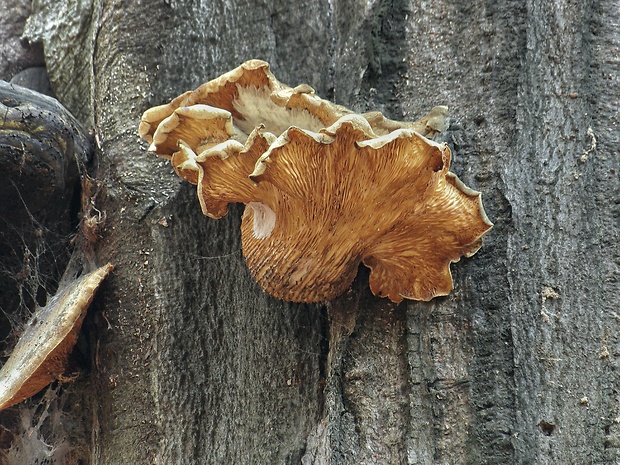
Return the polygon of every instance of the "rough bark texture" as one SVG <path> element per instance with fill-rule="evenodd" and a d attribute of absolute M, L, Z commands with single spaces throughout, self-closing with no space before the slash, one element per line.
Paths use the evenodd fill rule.
<path fill-rule="evenodd" d="M 45 61 L 42 47 L 40 43 L 31 43 L 21 38 L 26 20 L 31 12 L 31 2 L 28 0 L 12 0 L 3 2 L 3 10 L 0 16 L 0 79 L 7 80 L 27 68 L 44 66 Z"/>
<path fill-rule="evenodd" d="M 93 401 L 90 459 L 92 464 L 157 463 L 449 464 L 616 463 L 620 458 L 619 356 L 620 168 L 618 119 L 620 27 L 616 2 L 559 0 L 440 2 L 312 0 L 301 6 L 293 2 L 244 0 L 179 2 L 68 1 L 62 6 L 51 0 L 35 1 L 27 35 L 44 43 L 48 70 L 58 99 L 86 124 L 92 124 L 98 146 L 98 162 L 93 172 L 105 185 L 95 204 L 108 216 L 97 251 L 100 264 L 110 260 L 117 267 L 100 296 L 91 326 L 92 371 L 74 386 L 90 390 Z M 267 297 L 250 278 L 239 250 L 239 208 L 217 222 L 201 216 L 193 187 L 180 182 L 167 164 L 147 154 L 135 135 L 140 113 L 232 68 L 248 58 L 266 59 L 283 83 L 309 83 L 322 96 L 359 110 L 382 110 L 389 118 L 413 120 L 438 103 L 451 106 L 452 124 L 443 137 L 453 149 L 453 169 L 466 184 L 482 191 L 487 213 L 495 225 L 477 256 L 453 265 L 455 292 L 426 304 L 411 302 L 395 306 L 370 294 L 364 269 L 349 293 L 323 306 L 288 305 Z"/>

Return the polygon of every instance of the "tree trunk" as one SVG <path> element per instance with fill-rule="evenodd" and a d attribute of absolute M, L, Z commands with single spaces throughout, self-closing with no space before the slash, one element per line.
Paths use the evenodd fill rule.
<path fill-rule="evenodd" d="M 620 223 L 619 86 L 620 15 L 615 1 L 556 0 L 440 2 L 313 0 L 306 2 L 231 0 L 193 2 L 39 1 L 35 2 L 24 34 L 33 42 L 43 42 L 50 79 L 59 101 L 93 131 L 97 153 L 91 174 L 104 186 L 92 200 L 107 217 L 95 250 L 97 263 L 111 262 L 117 267 L 99 293 L 88 325 L 92 358 L 88 375 L 53 392 L 61 398 L 78 395 L 85 409 L 50 429 L 73 430 L 78 420 L 90 423 L 83 435 L 61 434 L 74 457 L 91 464 L 204 463 L 402 464 L 613 463 L 620 461 L 620 354 L 619 227 Z M 360 111 L 379 110 L 392 119 L 415 120 L 435 105 L 449 105 L 452 120 L 443 136 L 453 152 L 452 170 L 470 187 L 482 191 L 485 210 L 495 225 L 476 256 L 452 265 L 455 288 L 451 296 L 396 305 L 371 295 L 363 267 L 350 292 L 324 305 L 287 304 L 268 297 L 250 277 L 240 251 L 240 207 L 218 222 L 201 215 L 194 187 L 178 179 L 169 164 L 147 153 L 136 132 L 141 113 L 252 58 L 268 60 L 276 77 L 289 84 L 309 83 L 321 96 Z M 71 463 L 66 449 L 42 449 L 60 463 Z"/>

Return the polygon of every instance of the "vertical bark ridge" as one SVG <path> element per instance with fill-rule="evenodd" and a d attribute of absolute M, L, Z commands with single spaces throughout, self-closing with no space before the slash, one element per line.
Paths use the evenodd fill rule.
<path fill-rule="evenodd" d="M 413 334 L 434 334 L 430 339 L 421 339 L 420 353 L 427 359 L 425 383 L 433 389 L 431 397 L 423 390 L 416 404 L 431 403 L 425 416 L 438 415 L 434 422 L 447 425 L 444 432 L 429 439 L 416 425 L 412 425 L 412 441 L 416 436 L 425 437 L 426 463 L 453 463 L 458 456 L 457 463 L 510 463 L 514 456 L 512 441 L 514 418 L 513 356 L 510 314 L 506 310 L 507 235 L 511 230 L 511 206 L 505 197 L 503 183 L 498 174 L 502 158 L 513 156 L 516 119 L 514 108 L 518 86 L 518 74 L 525 45 L 525 27 L 520 3 L 509 1 L 500 3 L 479 1 L 465 4 L 423 2 L 413 6 L 407 34 L 409 38 L 406 81 L 399 91 L 403 101 L 404 114 L 413 118 L 417 109 L 442 104 L 450 108 L 451 124 L 444 137 L 453 152 L 453 170 L 465 182 L 482 192 L 486 210 L 496 227 L 485 237 L 483 248 L 473 258 L 452 266 L 456 289 L 452 296 L 438 301 L 427 319 L 411 318 L 408 331 Z M 444 353 L 442 358 L 430 358 L 431 353 Z M 409 311 L 420 311 L 414 303 Z"/>
<path fill-rule="evenodd" d="M 518 463 L 555 463 L 561 461 L 602 463 L 605 459 L 603 444 L 611 422 L 608 408 L 613 402 L 607 387 L 618 383 L 617 377 L 605 368 L 616 360 L 603 355 L 607 340 L 605 327 L 618 327 L 617 319 L 599 314 L 609 298 L 618 302 L 609 292 L 607 271 L 612 269 L 602 229 L 617 237 L 617 227 L 608 226 L 613 217 L 607 207 L 612 188 L 608 154 L 598 149 L 590 151 L 596 132 L 596 122 L 605 112 L 601 111 L 612 96 L 596 69 L 606 61 L 592 50 L 592 4 L 569 1 L 527 2 L 527 49 L 522 70 L 517 109 L 519 133 L 514 160 L 504 163 L 506 191 L 513 207 L 515 233 L 509 238 L 510 296 L 515 352 L 516 409 L 517 415 L 515 443 Z M 592 87 L 598 88 L 600 93 L 586 97 Z M 608 135 L 600 132 L 598 137 L 604 145 Z"/>

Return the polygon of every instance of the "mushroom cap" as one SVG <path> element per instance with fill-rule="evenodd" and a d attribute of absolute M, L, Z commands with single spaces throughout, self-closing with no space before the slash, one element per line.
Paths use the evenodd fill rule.
<path fill-rule="evenodd" d="M 453 286 L 449 264 L 478 251 L 484 235 L 492 226 L 483 209 L 479 193 L 467 188 L 449 169 L 451 152 L 445 144 L 438 144 L 429 139 L 446 127 L 447 107 L 436 107 L 416 122 L 391 121 L 377 111 L 361 115 L 317 97 L 309 86 L 288 87 L 276 80 L 265 61 L 253 60 L 175 99 L 169 104 L 145 111 L 139 134 L 151 143 L 150 151 L 170 159 L 178 174 L 196 185 L 203 214 L 217 219 L 226 214 L 229 202 L 241 202 L 247 205 L 242 220 L 242 245 L 249 269 L 265 292 L 287 301 L 314 302 L 332 299 L 349 288 L 361 262 L 371 269 L 370 286 L 373 293 L 399 303 L 403 298 L 426 300 L 449 293 Z"/>
<path fill-rule="evenodd" d="M 178 139 L 183 140 L 191 146 L 195 152 L 200 153 L 199 144 L 195 145 L 184 139 L 189 131 L 195 137 L 202 135 L 200 121 L 193 124 L 188 121 L 193 118 L 200 119 L 200 114 L 189 114 L 183 109 L 198 105 L 204 105 L 227 111 L 234 120 L 234 133 L 228 134 L 243 143 L 254 128 L 262 124 L 266 130 L 275 134 L 280 134 L 292 125 L 317 130 L 333 123 L 341 116 L 352 112 L 344 108 L 319 98 L 310 86 L 304 85 L 291 88 L 279 82 L 269 70 L 269 64 L 260 60 L 250 60 L 233 70 L 175 98 L 170 103 L 152 108 L 144 112 L 139 128 L 139 136 L 152 144 L 149 150 L 169 159 L 176 150 Z M 179 126 L 176 115 L 182 111 L 185 118 L 178 131 L 173 130 Z"/>
<path fill-rule="evenodd" d="M 370 268 L 370 287 L 374 294 L 399 302 L 404 298 L 427 301 L 436 296 L 448 294 L 453 287 L 449 264 L 480 249 L 482 235 L 492 227 L 482 208 L 480 194 L 465 187 L 449 170 L 450 152 L 446 145 L 432 142 L 412 130 L 400 129 L 384 136 L 377 136 L 364 118 L 350 114 L 318 134 L 292 127 L 284 134 L 260 157 L 250 178 L 260 185 L 267 183 L 270 187 L 260 197 L 260 208 L 254 203 L 249 204 L 242 221 L 242 244 L 249 268 L 260 285 L 269 293 L 283 300 L 313 302 L 332 299 L 349 288 L 361 261 Z"/>
<path fill-rule="evenodd" d="M 205 149 L 231 138 L 243 144 L 254 129 L 260 126 L 272 134 L 279 135 L 292 126 L 316 132 L 335 123 L 341 117 L 353 113 L 351 110 L 318 97 L 310 86 L 303 84 L 292 88 L 278 81 L 269 69 L 269 64 L 260 60 L 250 60 L 231 71 L 190 91 L 185 92 L 167 104 L 154 107 L 144 112 L 139 127 L 139 136 L 151 144 L 149 150 L 160 156 L 170 159 L 177 150 L 179 140 L 185 141 L 198 155 Z M 423 135 L 431 137 L 442 130 L 445 123 L 448 109 L 444 106 L 437 106 L 421 119 L 415 122 L 400 122 L 387 119 L 379 112 L 370 112 L 363 115 L 377 134 L 387 134 L 393 130 L 403 128 L 412 129 Z M 205 120 L 213 120 L 213 124 Z"/>
<path fill-rule="evenodd" d="M 77 340 L 84 317 L 98 287 L 113 268 L 112 264 L 107 264 L 90 273 L 79 278 L 61 292 L 50 299 L 46 306 L 38 310 L 20 338 L 11 355 L 0 371 L 0 410 L 10 407 L 35 394 L 53 381 L 64 372 L 68 358 Z"/>

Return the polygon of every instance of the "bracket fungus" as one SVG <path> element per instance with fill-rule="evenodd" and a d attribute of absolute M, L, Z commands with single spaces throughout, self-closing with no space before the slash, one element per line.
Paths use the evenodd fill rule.
<path fill-rule="evenodd" d="M 56 379 L 61 378 L 66 368 L 69 356 L 77 341 L 80 329 L 88 308 L 99 286 L 113 268 L 110 263 L 73 281 L 61 291 L 49 299 L 47 305 L 38 309 L 31 319 L 9 358 L 0 371 L 0 411 L 32 396 Z"/>
<path fill-rule="evenodd" d="M 399 303 L 404 298 L 426 301 L 452 291 L 450 264 L 479 250 L 483 236 L 492 226 L 483 209 L 479 193 L 468 188 L 449 170 L 451 153 L 448 147 L 430 139 L 444 128 L 448 108 L 436 107 L 418 122 L 393 122 L 377 112 L 358 114 L 318 97 L 307 84 L 290 88 L 276 80 L 264 61 L 252 60 L 231 71 L 143 114 L 138 134 L 150 144 L 149 151 L 170 160 L 178 175 L 196 185 L 203 214 L 215 219 L 223 217 L 230 202 L 246 203 L 241 225 L 243 252 L 252 275 L 266 292 L 279 299 L 297 302 L 317 302 L 331 299 L 345 292 L 355 278 L 360 262 L 370 268 L 370 287 L 373 293 Z"/>

